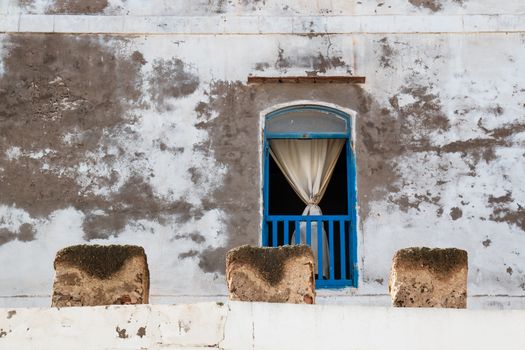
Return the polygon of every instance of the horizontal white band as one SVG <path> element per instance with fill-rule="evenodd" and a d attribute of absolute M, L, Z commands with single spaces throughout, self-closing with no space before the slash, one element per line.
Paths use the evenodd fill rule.
<path fill-rule="evenodd" d="M 445 33 L 472 33 L 525 32 L 525 14 L 507 15 L 385 15 L 363 16 L 317 16 L 313 17 L 301 16 L 274 17 L 264 16 L 117 16 L 95 15 L 39 15 L 22 14 L 18 15 L 0 15 L 0 33 L 12 32 L 29 33 L 97 33 L 120 34 L 239 34 L 243 35 L 258 34 L 301 34 L 305 35 L 334 34 L 426 33 L 430 34 Z"/>

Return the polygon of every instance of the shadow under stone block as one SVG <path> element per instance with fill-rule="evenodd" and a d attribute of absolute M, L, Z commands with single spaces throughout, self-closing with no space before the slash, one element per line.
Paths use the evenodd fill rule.
<path fill-rule="evenodd" d="M 467 290 L 468 256 L 466 251 L 454 248 L 442 249 L 422 248 L 408 248 L 397 251 L 393 258 L 389 282 L 389 290 L 393 305 L 397 307 L 429 307 L 452 308 L 466 308 L 467 302 Z"/>
<path fill-rule="evenodd" d="M 311 304 L 315 303 L 314 257 L 311 248 L 305 245 L 293 246 L 284 246 L 275 248 L 255 247 L 245 245 L 229 251 L 226 258 L 226 275 L 230 300 L 306 304 Z"/>
<path fill-rule="evenodd" d="M 125 245 L 78 245 L 65 248 L 58 252 L 54 261 L 55 277 L 53 286 L 52 305 L 56 307 L 75 306 L 90 306 L 124 304 L 147 304 L 149 297 L 149 273 L 146 255 L 142 247 Z"/>

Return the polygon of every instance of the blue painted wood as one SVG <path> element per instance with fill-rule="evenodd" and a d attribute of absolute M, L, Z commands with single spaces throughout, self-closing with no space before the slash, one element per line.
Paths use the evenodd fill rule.
<path fill-rule="evenodd" d="M 345 139 L 349 137 L 349 133 L 304 133 L 290 132 L 288 133 L 267 133 L 266 135 L 267 139 L 312 139 L 316 138 L 329 139 Z"/>
<path fill-rule="evenodd" d="M 278 245 L 278 229 L 277 220 L 272 220 L 272 247 L 277 247 Z"/>
<path fill-rule="evenodd" d="M 289 243 L 289 220 L 284 220 L 284 245 L 288 245 Z"/>
<path fill-rule="evenodd" d="M 323 242 L 326 238 L 327 237 L 323 237 L 322 222 L 321 220 L 317 220 L 317 253 L 318 259 L 317 263 L 318 269 L 318 279 L 322 279 L 323 277 Z"/>
<path fill-rule="evenodd" d="M 350 286 L 357 287 L 358 275 L 357 243 L 357 194 L 356 171 L 355 155 L 352 149 L 351 141 L 349 140 L 346 147 L 347 157 L 347 173 L 348 179 L 347 183 L 348 195 L 348 205 L 350 218 L 349 227 L 350 232 L 348 246 L 349 244 L 350 276 L 353 282 Z"/>
<path fill-rule="evenodd" d="M 314 221 L 321 220 L 325 221 L 332 220 L 338 221 L 339 220 L 349 220 L 349 217 L 346 215 L 312 215 L 308 216 L 298 215 L 266 215 L 267 220 L 268 219 L 282 221 L 284 220 L 297 221 L 297 220 L 306 222 L 307 221 Z"/>
<path fill-rule="evenodd" d="M 277 246 L 280 240 L 285 244 L 306 244 L 311 245 L 311 222 L 315 221 L 318 225 L 318 267 L 319 275 L 316 281 L 316 288 L 342 288 L 351 286 L 357 287 L 358 276 L 357 251 L 357 215 L 356 211 L 357 205 L 357 198 L 355 157 L 351 142 L 353 138 L 350 118 L 346 113 L 330 107 L 307 105 L 302 105 L 283 108 L 273 112 L 266 116 L 267 120 L 282 114 L 300 109 L 317 110 L 321 112 L 333 114 L 345 120 L 346 129 L 344 132 L 334 133 L 271 133 L 264 132 L 263 163 L 264 170 L 263 179 L 263 209 L 262 242 L 263 246 L 269 246 L 269 225 L 272 224 L 272 246 Z M 312 216 L 290 215 L 269 215 L 269 142 L 271 138 L 287 139 L 338 138 L 346 138 L 345 147 L 347 170 L 348 215 L 330 215 Z M 322 279 L 322 240 L 327 238 L 322 236 L 322 222 L 328 222 L 329 230 L 328 234 L 330 258 L 329 279 Z M 340 276 L 336 280 L 335 271 L 334 221 L 339 223 L 340 246 L 339 257 L 341 262 L 340 267 Z M 301 222 L 306 223 L 306 242 L 301 242 L 300 227 Z M 295 237 L 294 242 L 289 242 L 289 221 L 295 229 Z M 283 222 L 283 230 L 278 230 L 278 222 Z M 347 258 L 347 248 L 349 253 Z"/>
<path fill-rule="evenodd" d="M 329 279 L 334 281 L 335 277 L 335 268 L 334 270 L 335 265 L 334 258 L 335 260 L 334 241 L 334 221 L 329 219 L 328 223 L 329 231 L 328 233 L 330 258 L 329 267 Z"/>
<path fill-rule="evenodd" d="M 265 138 L 264 147 L 264 157 L 263 161 L 264 169 L 263 196 L 264 212 L 266 216 L 269 212 L 269 154 L 269 146 Z M 269 242 L 268 225 L 266 221 L 264 221 L 262 226 L 263 230 L 263 246 L 268 246 Z"/>
<path fill-rule="evenodd" d="M 323 280 L 317 279 L 315 282 L 317 290 L 318 289 L 338 289 L 347 287 L 353 285 L 353 281 L 351 279 L 345 280 Z"/>
<path fill-rule="evenodd" d="M 306 226 L 307 245 L 311 245 L 311 234 L 317 234 L 318 245 L 317 260 L 318 271 L 323 271 L 323 259 L 322 241 L 328 238 L 329 248 L 329 274 L 328 279 L 323 279 L 323 275 L 316 278 L 318 288 L 338 288 L 344 286 L 353 286 L 355 282 L 352 278 L 352 274 L 347 280 L 347 264 L 346 255 L 347 242 L 346 237 L 350 231 L 351 227 L 351 222 L 348 216 L 334 215 L 311 215 L 307 216 L 295 215 L 288 216 L 276 215 L 270 215 L 265 218 L 263 225 L 271 225 L 272 229 L 272 247 L 276 246 L 274 242 L 279 242 L 282 236 L 283 244 L 287 244 L 286 237 L 289 233 L 286 229 L 289 222 L 293 222 L 295 229 L 295 241 L 291 244 L 300 244 L 300 224 L 304 223 Z M 340 248 L 339 253 L 335 252 L 334 239 L 334 222 L 338 222 L 339 226 Z M 335 256 L 339 254 L 341 275 L 337 280 L 335 277 Z M 323 234 L 323 222 L 328 222 L 328 237 Z M 314 222 L 317 224 L 317 232 L 312 232 L 311 223 Z M 342 284 L 338 282 L 334 284 L 327 283 L 331 281 L 343 281 L 347 281 Z M 283 222 L 283 230 L 279 229 L 279 222 Z"/>
<path fill-rule="evenodd" d="M 339 220 L 340 230 L 340 263 L 341 279 L 346 279 L 346 256 L 345 233 L 345 223 L 342 219 L 340 222 Z"/>

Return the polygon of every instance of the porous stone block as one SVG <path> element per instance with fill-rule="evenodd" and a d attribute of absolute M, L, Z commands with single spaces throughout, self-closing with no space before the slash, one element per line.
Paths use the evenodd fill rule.
<path fill-rule="evenodd" d="M 229 251 L 226 258 L 226 275 L 230 300 L 262 302 L 292 303 L 301 304 L 313 304 L 315 300 L 314 257 L 311 248 L 305 245 L 285 246 L 275 248 L 255 247 L 245 245 Z"/>
<path fill-rule="evenodd" d="M 467 287 L 468 257 L 466 251 L 452 248 L 447 249 L 415 248 L 407 248 L 397 251 L 393 258 L 391 272 L 389 280 L 389 290 L 393 305 L 397 307 L 430 307 L 453 308 L 466 308 L 467 300 Z"/>
<path fill-rule="evenodd" d="M 123 304 L 147 304 L 149 297 L 149 273 L 146 255 L 142 247 L 125 245 L 78 245 L 65 248 L 58 252 L 54 261 L 55 277 L 53 286 L 52 305 L 57 307 L 74 306 L 89 306 Z"/>

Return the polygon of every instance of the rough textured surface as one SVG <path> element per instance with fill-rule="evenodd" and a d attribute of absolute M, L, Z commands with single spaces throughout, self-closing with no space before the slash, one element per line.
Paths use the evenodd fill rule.
<path fill-rule="evenodd" d="M 3 349 L 89 350 L 96 349 L 126 350 L 135 349 L 237 350 L 260 349 L 299 349 L 304 350 L 335 349 L 453 350 L 469 349 L 484 350 L 502 349 L 509 350 L 525 350 L 525 338 L 522 333 L 525 326 L 525 310 L 469 310 L 397 309 L 389 307 L 363 307 L 352 305 L 301 305 L 239 302 L 211 303 L 164 305 L 134 305 L 84 308 L 34 308 L 0 309 L 0 343 Z M 16 315 L 6 319 L 10 311 L 16 311 Z"/>
<path fill-rule="evenodd" d="M 141 0 L 92 0 L 88 1 L 74 0 L 19 0 L 19 7 L 16 1 L 12 1 L 9 9 L 14 12 L 20 8 L 26 13 L 54 13 L 59 10 L 63 13 L 79 13 L 90 14 L 103 12 L 107 14 L 155 15 L 204 16 L 236 14 L 244 15 L 248 14 L 272 16 L 295 15 L 343 15 L 347 14 L 358 15 L 376 15 L 436 13 L 440 14 L 485 13 L 495 14 L 504 13 L 517 13 L 522 12 L 525 6 L 521 0 L 507 0 L 503 2 L 495 0 L 474 1 L 470 0 L 389 0 L 373 1 L 351 0 L 320 0 L 313 2 L 309 0 L 240 0 L 236 1 L 216 0 L 194 0 L 190 2 L 183 0 L 152 0 L 145 2 Z"/>
<path fill-rule="evenodd" d="M 447 249 L 413 248 L 407 248 L 397 251 L 393 258 L 392 267 L 389 283 L 389 289 L 393 305 L 399 307 L 434 307 L 457 308 L 466 308 L 467 302 L 467 284 L 468 262 L 467 251 L 451 248 Z"/>
<path fill-rule="evenodd" d="M 329 295 L 389 299 L 386 284 L 394 251 L 409 246 L 455 246 L 470 252 L 469 294 L 499 296 L 492 308 L 525 304 L 525 157 L 523 152 L 525 139 L 525 33 L 505 30 L 519 24 L 521 17 L 499 16 L 490 19 L 492 32 L 483 30 L 486 18 L 462 14 L 524 14 L 525 2 L 518 0 L 501 1 L 407 0 L 366 1 L 322 0 L 208 1 L 114 0 L 102 1 L 25 0 L 0 2 L 1 26 L 31 32 L 0 34 L 0 266 L 17 266 L 0 274 L 0 294 L 5 305 L 46 305 L 53 277 L 52 261 L 58 248 L 85 243 L 142 245 L 147 251 L 152 274 L 152 293 L 162 302 L 184 301 L 187 296 L 227 296 L 224 274 L 225 253 L 233 247 L 260 242 L 262 111 L 301 99 L 356 111 L 354 134 L 358 191 L 359 289 L 330 291 Z M 366 84 L 247 85 L 249 74 L 265 76 L 296 75 L 366 75 Z M 432 28 L 461 23 L 471 33 L 433 34 L 418 32 L 422 21 Z M 73 32 L 99 30 L 98 23 L 105 28 L 140 33 L 117 35 L 75 34 L 35 34 L 32 30 Z M 65 11 L 86 12 L 86 16 L 28 16 L 24 13 L 43 14 L 67 4 Z M 134 15 L 204 16 L 170 21 L 170 17 L 140 18 Z M 126 15 L 126 26 L 108 14 Z M 258 35 L 259 25 L 277 30 Z M 322 34 L 340 28 L 345 34 Z M 360 23 L 364 25 L 357 33 L 350 29 Z M 147 34 L 159 27 L 163 35 Z M 295 16 L 313 14 L 310 21 Z M 355 22 L 339 16 L 355 16 Z M 372 34 L 369 25 L 382 32 Z M 363 19 L 363 14 L 380 16 Z"/>
<path fill-rule="evenodd" d="M 52 306 L 60 307 L 67 306 L 92 306 L 118 304 L 139 304 L 148 303 L 149 297 L 149 273 L 146 255 L 143 248 L 136 246 L 123 246 L 111 245 L 107 246 L 93 245 L 78 245 L 65 248 L 58 252 L 54 264 L 56 274 L 53 287 Z"/>
<path fill-rule="evenodd" d="M 264 248 L 245 245 L 229 251 L 226 258 L 226 277 L 231 300 L 248 301 L 289 303 L 302 304 L 313 304 L 315 299 L 314 271 L 313 273 L 314 261 L 313 253 L 308 246 L 285 246 L 277 248 Z"/>

